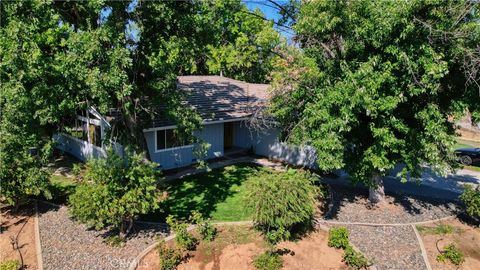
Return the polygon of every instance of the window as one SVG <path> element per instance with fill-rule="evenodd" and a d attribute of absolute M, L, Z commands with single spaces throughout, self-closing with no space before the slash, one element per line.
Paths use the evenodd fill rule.
<path fill-rule="evenodd" d="M 184 146 L 188 146 L 192 144 L 192 140 L 182 140 L 175 134 L 174 129 L 169 129 L 165 130 L 157 130 L 156 133 L 156 150 L 158 151 L 166 149 L 175 148 Z"/>

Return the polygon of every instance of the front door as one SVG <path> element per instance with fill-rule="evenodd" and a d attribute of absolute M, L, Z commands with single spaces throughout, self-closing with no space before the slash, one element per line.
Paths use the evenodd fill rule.
<path fill-rule="evenodd" d="M 232 148 L 233 144 L 233 122 L 227 122 L 225 123 L 224 124 L 224 149 L 228 149 Z"/>

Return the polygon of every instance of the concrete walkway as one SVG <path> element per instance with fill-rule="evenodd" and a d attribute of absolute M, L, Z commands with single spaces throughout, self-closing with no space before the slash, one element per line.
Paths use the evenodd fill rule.
<path fill-rule="evenodd" d="M 168 181 L 176 179 L 181 179 L 188 176 L 206 172 L 209 170 L 220 168 L 240 163 L 252 163 L 260 165 L 271 168 L 275 170 L 285 170 L 287 166 L 279 162 L 273 161 L 266 158 L 255 157 L 249 156 L 243 156 L 234 158 L 225 157 L 225 159 L 213 162 L 208 165 L 208 169 L 201 169 L 194 167 L 189 167 L 172 174 L 167 174 L 164 179 L 164 181 Z"/>

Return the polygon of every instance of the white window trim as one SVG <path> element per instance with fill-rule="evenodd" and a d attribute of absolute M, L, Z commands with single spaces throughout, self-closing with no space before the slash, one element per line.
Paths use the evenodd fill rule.
<path fill-rule="evenodd" d="M 192 144 L 188 145 L 182 146 L 177 147 L 161 149 L 159 150 L 155 150 L 155 153 L 158 153 L 172 151 L 182 149 L 188 148 L 192 148 L 195 146 Z"/>
<path fill-rule="evenodd" d="M 193 144 L 185 145 L 169 148 L 162 149 L 158 149 L 157 145 L 157 141 L 158 131 L 164 131 L 166 134 L 166 129 L 164 130 L 157 130 L 153 133 L 155 133 L 155 151 L 153 152 L 158 153 L 165 152 L 182 149 L 189 148 L 193 148 L 194 145 Z M 166 140 L 167 138 L 165 133 L 165 145 L 167 145 Z"/>

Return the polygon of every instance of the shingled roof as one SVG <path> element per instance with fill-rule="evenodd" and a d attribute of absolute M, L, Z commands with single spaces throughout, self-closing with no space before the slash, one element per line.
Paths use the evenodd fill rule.
<path fill-rule="evenodd" d="M 185 94 L 185 105 L 190 107 L 197 111 L 205 122 L 221 121 L 225 121 L 245 118 L 251 116 L 254 111 L 265 104 L 265 102 L 268 98 L 268 84 L 254 84 L 236 80 L 220 76 L 179 76 L 177 79 L 177 88 Z M 173 121 L 166 119 L 155 119 L 153 125 L 155 127 L 174 125 Z"/>

